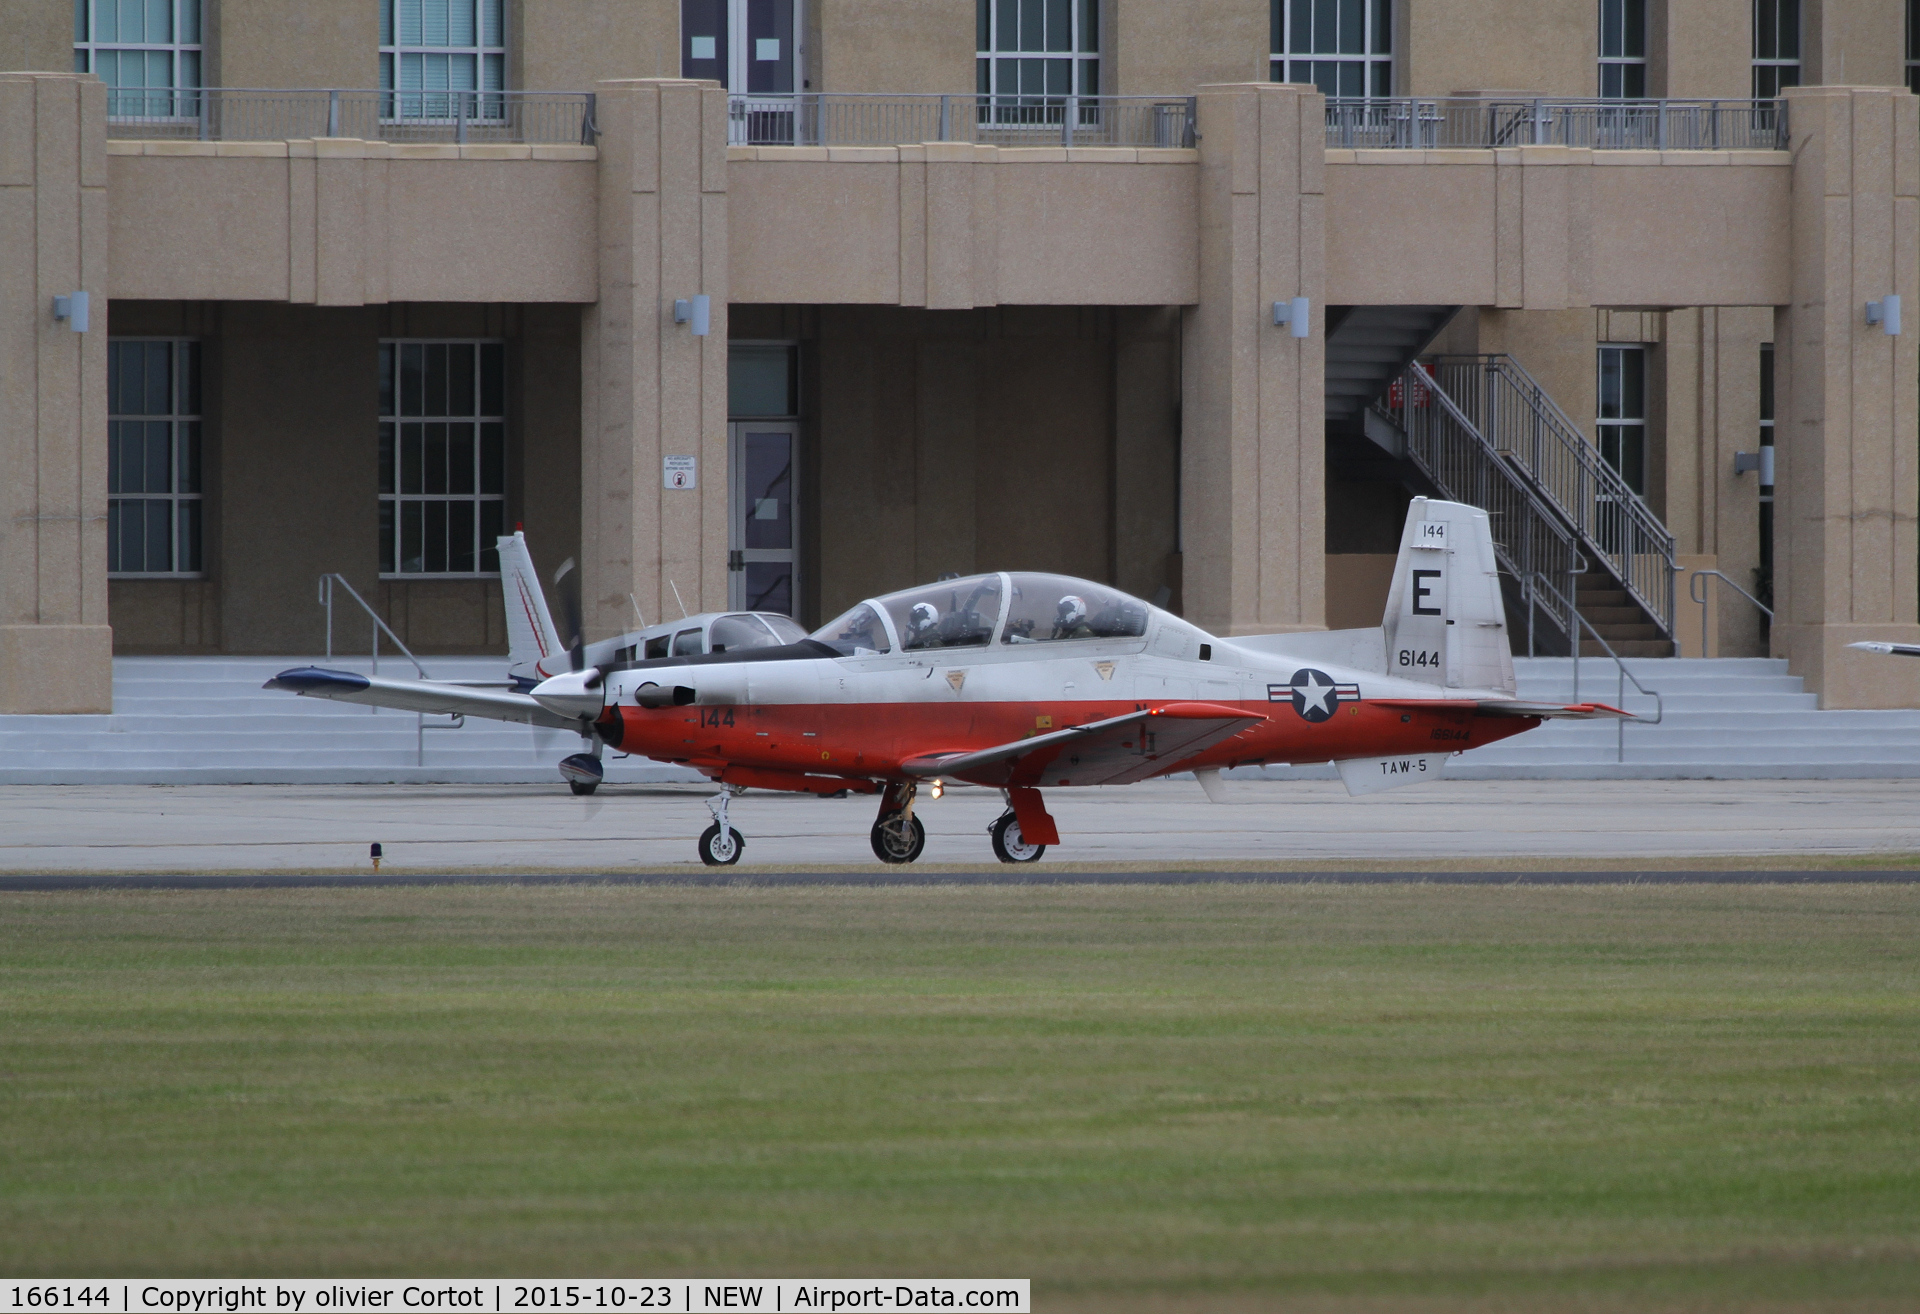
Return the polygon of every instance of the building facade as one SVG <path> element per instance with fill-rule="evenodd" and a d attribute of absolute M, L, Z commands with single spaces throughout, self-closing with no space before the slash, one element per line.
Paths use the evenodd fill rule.
<path fill-rule="evenodd" d="M 325 639 L 315 581 L 338 573 L 421 653 L 504 649 L 492 535 L 523 525 L 543 567 L 578 560 L 594 636 L 685 609 L 764 605 L 812 622 L 869 595 L 956 571 L 1045 568 L 1110 581 L 1226 634 L 1377 624 L 1406 499 L 1437 492 L 1496 510 L 1518 627 L 1541 652 L 1607 639 L 1623 652 L 1787 656 L 1828 706 L 1906 705 L 1908 681 L 1844 646 L 1857 638 L 1920 640 L 1920 364 L 1893 297 L 1920 308 L 1920 129 L 1913 6 L 1859 0 L 621 0 L 0 0 L 0 188 L 0 444 L 0 711 L 106 711 L 112 653 L 316 653 Z"/>

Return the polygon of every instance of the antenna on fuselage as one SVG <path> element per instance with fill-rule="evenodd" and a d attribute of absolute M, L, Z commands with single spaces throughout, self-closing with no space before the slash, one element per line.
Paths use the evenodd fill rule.
<path fill-rule="evenodd" d="M 643 612 L 639 607 L 635 595 L 630 591 L 629 598 L 632 606 L 640 629 L 645 629 L 646 625 Z"/>
<path fill-rule="evenodd" d="M 681 608 L 683 615 L 683 619 L 688 618 L 690 614 L 686 609 L 677 588 L 677 584 L 670 580 L 670 587 L 674 594 L 676 602 Z"/>

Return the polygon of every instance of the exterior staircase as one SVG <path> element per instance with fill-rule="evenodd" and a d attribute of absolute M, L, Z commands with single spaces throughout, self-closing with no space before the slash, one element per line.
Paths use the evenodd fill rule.
<path fill-rule="evenodd" d="M 1422 354 L 1459 311 L 1459 306 L 1412 306 L 1338 306 L 1329 311 L 1325 348 L 1325 414 L 1329 431 L 1365 434 L 1364 420 L 1369 406 Z"/>
<path fill-rule="evenodd" d="M 1588 571 L 1575 577 L 1575 608 L 1600 639 L 1582 636 L 1581 656 L 1604 657 L 1608 648 L 1619 657 L 1659 658 L 1673 656 L 1673 643 L 1612 575 L 1601 571 Z"/>

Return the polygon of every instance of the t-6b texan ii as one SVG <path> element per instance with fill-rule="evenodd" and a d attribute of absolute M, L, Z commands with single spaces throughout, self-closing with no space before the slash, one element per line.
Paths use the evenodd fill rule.
<path fill-rule="evenodd" d="M 1437 778 L 1446 757 L 1536 727 L 1543 718 L 1627 715 L 1604 705 L 1519 702 L 1487 513 L 1467 505 L 1417 498 L 1411 506 L 1381 628 L 1219 638 L 1159 608 L 1106 586 L 1051 573 L 998 572 L 953 579 L 864 601 L 801 641 L 734 651 L 589 663 L 544 680 L 518 697 L 626 752 L 693 767 L 720 785 L 697 851 L 710 866 L 738 862 L 745 841 L 729 822 L 729 803 L 742 788 L 878 795 L 871 848 L 886 863 L 913 862 L 926 837 L 913 805 L 921 782 L 961 781 L 1002 790 L 1009 807 L 989 831 L 1001 862 L 1033 862 L 1060 840 L 1043 789 L 1125 784 L 1191 770 L 1215 799 L 1221 770 L 1250 764 L 1333 762 L 1353 794 Z M 291 688 L 326 673 L 289 672 L 273 682 Z M 357 701 L 375 701 L 361 676 Z M 343 697 L 318 686 L 299 691 Z"/>

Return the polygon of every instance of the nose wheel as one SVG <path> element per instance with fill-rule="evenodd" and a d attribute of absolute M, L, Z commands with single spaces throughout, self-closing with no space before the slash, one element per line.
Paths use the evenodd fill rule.
<path fill-rule="evenodd" d="M 1047 845 L 1030 843 L 1023 838 L 1016 815 L 1012 810 L 1008 810 L 989 827 L 993 850 L 999 861 L 1011 864 L 1037 863 L 1046 850 Z"/>
<path fill-rule="evenodd" d="M 698 843 L 698 851 L 703 864 L 710 866 L 732 865 L 738 862 L 744 847 L 744 839 L 740 832 L 730 826 L 728 819 L 728 805 L 734 792 L 734 786 L 722 785 L 720 793 L 706 803 L 714 817 L 714 823 L 701 834 Z"/>
<path fill-rule="evenodd" d="M 923 823 L 913 815 L 913 800 L 917 790 L 913 783 L 889 786 L 883 794 L 881 809 L 870 835 L 871 849 L 880 861 L 890 864 L 904 864 L 913 862 L 921 855 L 925 844 L 925 831 Z"/>

